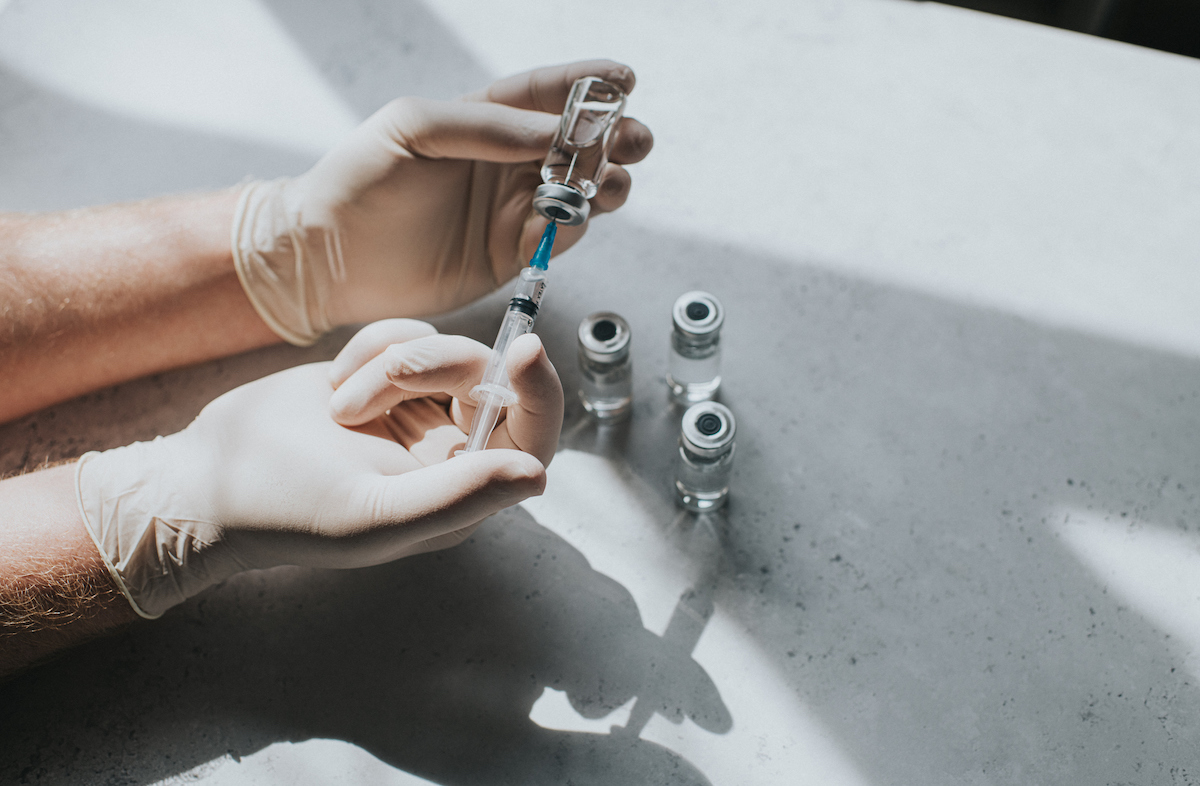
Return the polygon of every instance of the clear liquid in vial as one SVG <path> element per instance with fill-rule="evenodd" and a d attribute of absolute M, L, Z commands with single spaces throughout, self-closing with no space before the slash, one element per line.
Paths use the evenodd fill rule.
<path fill-rule="evenodd" d="M 711 399 L 716 395 L 721 383 L 720 371 L 721 357 L 719 335 L 714 335 L 702 342 L 689 341 L 676 333 L 672 337 L 672 344 L 668 367 L 667 382 L 672 398 L 680 404 L 691 404 Z"/>
<path fill-rule="evenodd" d="M 609 142 L 613 128 L 622 111 L 624 103 L 622 95 L 620 102 L 613 103 L 606 101 L 579 101 L 564 117 L 541 169 L 543 183 L 566 185 L 576 189 L 589 199 L 595 196 L 607 162 Z"/>
<path fill-rule="evenodd" d="M 601 364 L 581 356 L 580 361 L 581 373 L 580 400 L 586 411 L 599 421 L 615 421 L 628 416 L 632 402 L 632 366 L 627 362 L 608 364 Z"/>
<path fill-rule="evenodd" d="M 725 504 L 728 496 L 734 456 L 733 446 L 723 455 L 714 459 L 702 459 L 688 451 L 686 447 L 680 446 L 676 458 L 675 479 L 674 483 L 677 501 L 683 508 L 696 512 L 703 512 L 718 508 Z"/>
<path fill-rule="evenodd" d="M 594 197 L 598 190 L 600 178 L 607 160 L 607 156 L 603 146 L 576 147 L 569 145 L 552 145 L 541 173 L 544 182 L 569 186 L 579 191 L 588 199 Z"/>

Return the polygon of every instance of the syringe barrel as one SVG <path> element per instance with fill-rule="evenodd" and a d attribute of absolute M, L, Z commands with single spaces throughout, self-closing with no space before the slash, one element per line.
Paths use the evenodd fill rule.
<path fill-rule="evenodd" d="M 534 307 L 534 313 L 536 317 L 536 307 L 540 306 L 546 285 L 547 270 L 530 266 L 522 269 L 514 289 L 514 300 L 520 298 L 531 300 Z"/>
<path fill-rule="evenodd" d="M 539 306 L 545 290 L 546 271 L 531 267 L 525 267 L 520 274 L 511 300 L 505 314 L 480 386 L 498 385 L 507 389 L 508 381 L 506 365 L 506 357 L 510 345 L 516 337 L 532 331 Z"/>
<path fill-rule="evenodd" d="M 497 386 L 508 389 L 509 385 L 506 363 L 506 356 L 510 345 L 516 337 L 533 331 L 534 318 L 528 314 L 515 310 L 511 306 L 506 312 L 480 385 L 476 389 Z M 478 400 L 474 389 L 471 395 Z"/>
<path fill-rule="evenodd" d="M 464 452 L 472 452 L 483 449 L 503 407 L 516 402 L 517 396 L 511 389 L 506 365 L 507 353 L 514 338 L 532 332 L 546 283 L 546 271 L 531 266 L 523 269 L 518 279 L 513 296 L 506 311 L 481 382 L 471 392 L 471 397 L 479 404 Z"/>
<path fill-rule="evenodd" d="M 478 404 L 463 453 L 469 453 L 485 449 L 487 441 L 499 418 L 499 415 L 505 404 L 501 397 L 492 393 L 485 392 L 477 397 Z"/>

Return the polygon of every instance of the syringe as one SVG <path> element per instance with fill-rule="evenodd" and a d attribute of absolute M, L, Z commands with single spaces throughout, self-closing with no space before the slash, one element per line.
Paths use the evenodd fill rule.
<path fill-rule="evenodd" d="M 548 264 L 556 232 L 556 221 L 551 221 L 546 227 L 529 266 L 521 270 L 512 298 L 509 303 L 481 383 L 471 390 L 471 396 L 478 404 L 470 429 L 466 445 L 462 452 L 467 453 L 484 449 L 503 409 L 517 401 L 518 396 L 510 387 L 506 364 L 507 351 L 515 338 L 532 331 L 540 303 L 545 290 Z"/>

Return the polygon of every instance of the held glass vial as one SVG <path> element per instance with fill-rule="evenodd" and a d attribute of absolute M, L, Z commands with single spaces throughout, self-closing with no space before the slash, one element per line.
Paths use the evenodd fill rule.
<path fill-rule="evenodd" d="M 540 215 L 568 226 L 581 224 L 587 218 L 590 207 L 588 201 L 597 193 L 615 134 L 614 130 L 623 114 L 627 97 L 621 88 L 598 77 L 582 77 L 574 83 L 566 103 L 559 126 L 541 170 L 543 184 L 536 189 L 533 204 Z"/>
<path fill-rule="evenodd" d="M 735 420 L 731 411 L 723 405 L 715 402 L 705 402 L 691 406 L 683 416 L 678 452 L 676 459 L 674 485 L 678 504 L 690 511 L 701 512 L 713 510 L 726 504 L 734 457 Z"/>
<path fill-rule="evenodd" d="M 582 404 L 591 417 L 602 422 L 614 422 L 629 416 L 632 399 L 632 360 L 630 352 L 631 330 L 623 318 L 613 312 L 598 312 L 587 317 L 580 323 L 578 331 L 578 359 L 581 376 L 579 394 Z"/>
<path fill-rule="evenodd" d="M 714 399 L 721 383 L 720 370 L 721 353 L 720 334 L 724 319 L 723 307 L 714 295 L 700 291 L 691 291 L 677 298 L 672 310 L 673 330 L 671 337 L 671 349 L 666 380 L 673 400 L 679 404 L 686 405 Z"/>

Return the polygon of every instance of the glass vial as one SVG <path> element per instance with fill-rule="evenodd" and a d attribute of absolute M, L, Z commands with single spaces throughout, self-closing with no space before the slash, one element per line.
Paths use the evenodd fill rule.
<path fill-rule="evenodd" d="M 667 380 L 672 399 L 677 403 L 687 405 L 715 398 L 721 382 L 720 369 L 721 352 L 720 333 L 724 318 L 723 308 L 715 296 L 701 291 L 692 291 L 677 298 L 672 310 L 673 326 Z"/>
<path fill-rule="evenodd" d="M 589 212 L 589 200 L 597 193 L 617 126 L 626 105 L 626 95 L 621 88 L 597 77 L 582 77 L 574 83 L 566 103 L 559 126 L 541 170 L 543 184 L 535 192 L 534 207 L 542 216 L 569 226 L 583 223 Z"/>
<path fill-rule="evenodd" d="M 581 375 L 580 400 L 591 417 L 602 422 L 614 422 L 629 416 L 632 400 L 632 360 L 630 350 L 631 332 L 626 320 L 613 312 L 598 312 L 587 317 L 580 323 L 578 331 L 578 359 Z"/>
<path fill-rule="evenodd" d="M 690 407 L 683 416 L 678 452 L 676 460 L 674 485 L 678 504 L 690 511 L 701 512 L 713 510 L 724 505 L 727 499 L 734 458 L 735 421 L 730 409 L 716 402 L 704 402 Z"/>

